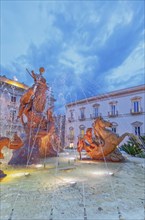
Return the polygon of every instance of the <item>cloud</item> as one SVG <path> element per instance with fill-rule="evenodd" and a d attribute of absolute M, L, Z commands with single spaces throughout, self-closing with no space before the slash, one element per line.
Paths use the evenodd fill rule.
<path fill-rule="evenodd" d="M 115 2 L 105 1 L 103 4 L 98 1 L 72 2 L 56 2 L 48 1 L 38 2 L 36 3 L 32 2 L 23 4 L 15 2 L 15 5 L 3 3 L 6 13 L 3 13 L 2 30 L 3 42 L 2 57 L 2 72 L 9 73 L 11 77 L 15 75 L 18 79 L 23 81 L 27 84 L 31 85 L 33 81 L 25 70 L 27 68 L 38 72 L 40 66 L 44 66 L 46 70 L 45 77 L 49 84 L 53 88 L 55 97 L 57 100 L 56 105 L 57 111 L 62 110 L 65 103 L 84 98 L 119 88 L 125 86 L 130 86 L 142 83 L 144 58 L 142 45 L 144 41 L 143 36 L 144 25 L 143 22 L 144 15 L 142 2 L 119 1 Z M 4 38 L 8 33 L 8 29 L 11 30 L 15 27 L 16 33 L 12 31 L 12 34 Z M 9 27 L 10 20 L 10 28 L 3 28 L 5 23 Z M 16 10 L 20 11 L 16 14 Z M 17 31 L 21 33 L 17 35 Z M 10 51 L 6 55 L 6 51 Z"/>
<path fill-rule="evenodd" d="M 132 86 L 144 83 L 144 52 L 143 54 L 144 48 L 144 46 L 141 41 L 138 46 L 137 46 L 126 60 L 121 65 L 116 68 L 112 69 L 111 72 L 108 72 L 105 78 L 105 83 L 108 84 L 111 82 L 110 89 L 114 89 L 113 90 L 119 86 L 120 88 L 125 87 Z"/>

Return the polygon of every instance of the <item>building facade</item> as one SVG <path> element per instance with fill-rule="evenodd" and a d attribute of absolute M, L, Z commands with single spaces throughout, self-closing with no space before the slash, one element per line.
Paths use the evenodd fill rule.
<path fill-rule="evenodd" d="M 110 120 L 113 124 L 112 131 L 120 135 L 126 132 L 132 133 L 136 135 L 145 135 L 145 85 L 137 86 L 125 89 L 115 91 L 100 95 L 99 95 L 67 104 L 66 107 L 66 130 L 65 134 L 66 146 L 73 147 L 77 147 L 77 142 L 79 136 L 83 137 L 85 132 L 88 127 L 92 127 L 93 122 L 97 116 L 102 116 L 106 120 Z"/>
<path fill-rule="evenodd" d="M 20 121 L 20 120 L 17 119 L 21 96 L 24 94 L 29 87 L 26 85 L 17 81 L 12 80 L 7 78 L 4 76 L 0 76 L 0 136 L 12 137 L 15 132 L 16 132 L 20 135 L 24 133 L 23 127 Z M 48 87 L 48 90 L 46 94 L 46 103 L 44 113 L 45 114 L 48 108 L 52 107 L 52 111 L 53 111 L 54 103 L 55 101 L 51 87 Z"/>
<path fill-rule="evenodd" d="M 20 99 L 21 97 L 24 93 L 29 87 L 22 83 L 16 82 L 18 81 L 11 80 L 3 76 L 4 77 L 0 77 L 0 134 L 1 136 L 12 137 L 15 132 L 18 131 L 18 133 L 24 133 L 23 128 L 19 120 L 17 120 L 18 111 L 19 107 Z"/>

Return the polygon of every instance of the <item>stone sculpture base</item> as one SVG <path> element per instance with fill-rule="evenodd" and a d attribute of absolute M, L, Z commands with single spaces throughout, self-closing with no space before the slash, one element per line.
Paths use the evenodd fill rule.
<path fill-rule="evenodd" d="M 57 137 L 55 133 L 53 133 L 54 127 L 55 126 L 50 126 L 48 130 L 50 131 L 47 131 L 42 129 L 38 131 L 38 129 L 34 129 L 31 133 L 27 131 L 27 134 L 25 138 L 24 139 L 24 144 L 20 149 L 16 150 L 13 151 L 13 154 L 11 159 L 8 164 L 11 165 L 28 165 L 35 164 L 39 163 L 41 157 L 42 158 L 49 157 L 53 157 L 57 156 L 58 143 L 57 142 Z"/>
<path fill-rule="evenodd" d="M 94 149 L 90 154 L 88 151 L 88 155 L 94 160 L 99 160 L 97 161 L 101 160 L 105 161 L 104 160 L 112 162 L 121 162 L 125 161 L 125 159 L 122 154 L 119 150 L 120 149 L 116 149 L 112 152 L 106 156 L 104 157 L 102 153 L 102 156 L 100 155 L 99 159 L 96 154 L 96 158 L 95 155 L 95 150 L 97 149 Z M 96 153 L 97 154 L 97 150 Z"/>
<path fill-rule="evenodd" d="M 8 164 L 11 165 L 29 165 L 38 163 L 40 158 L 39 153 L 39 136 L 33 133 L 34 134 L 29 135 L 28 134 L 24 140 L 24 144 L 20 149 L 16 150 L 13 151 L 13 155 Z"/>
<path fill-rule="evenodd" d="M 119 150 L 120 149 L 115 149 L 114 151 L 105 157 L 107 161 L 118 162 L 124 162 L 125 160 L 125 159 L 122 154 Z"/>

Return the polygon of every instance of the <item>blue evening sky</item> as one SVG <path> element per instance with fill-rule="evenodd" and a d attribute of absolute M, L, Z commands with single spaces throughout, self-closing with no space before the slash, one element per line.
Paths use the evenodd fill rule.
<path fill-rule="evenodd" d="M 19 81 L 31 86 L 33 81 L 25 69 L 33 70 L 38 73 L 39 67 L 43 66 L 46 70 L 45 77 L 50 86 L 52 86 L 56 100 L 56 108 L 58 112 L 63 112 L 65 104 L 69 102 L 123 88 L 144 84 L 144 21 L 145 17 L 144 12 L 144 1 L 137 0 L 135 1 L 129 0 L 87 1 L 15 1 L 1 0 L 1 75 L 5 75 L 9 78 L 17 78 Z"/>

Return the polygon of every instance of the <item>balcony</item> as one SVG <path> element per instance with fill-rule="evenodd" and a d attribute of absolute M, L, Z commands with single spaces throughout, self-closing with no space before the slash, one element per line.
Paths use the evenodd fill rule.
<path fill-rule="evenodd" d="M 74 122 L 75 121 L 73 117 L 69 117 L 68 120 L 68 122 Z"/>
<path fill-rule="evenodd" d="M 90 118 L 92 119 L 96 119 L 96 118 L 101 116 L 103 114 L 99 113 L 97 114 L 90 114 Z"/>
<path fill-rule="evenodd" d="M 67 136 L 68 140 L 73 141 L 74 139 L 74 135 L 69 135 Z"/>
<path fill-rule="evenodd" d="M 118 115 L 118 111 L 113 112 L 109 111 L 111 112 L 108 112 L 108 117 L 117 117 Z"/>
<path fill-rule="evenodd" d="M 78 119 L 80 121 L 84 121 L 86 119 L 85 116 L 79 116 Z"/>
<path fill-rule="evenodd" d="M 19 104 L 16 102 L 9 102 L 8 105 L 8 107 L 12 107 L 16 109 L 20 108 L 19 107 Z"/>
<path fill-rule="evenodd" d="M 138 109 L 132 109 L 134 108 L 130 109 L 130 114 L 134 115 L 141 114 L 143 113 L 143 109 L 141 107 Z"/>

